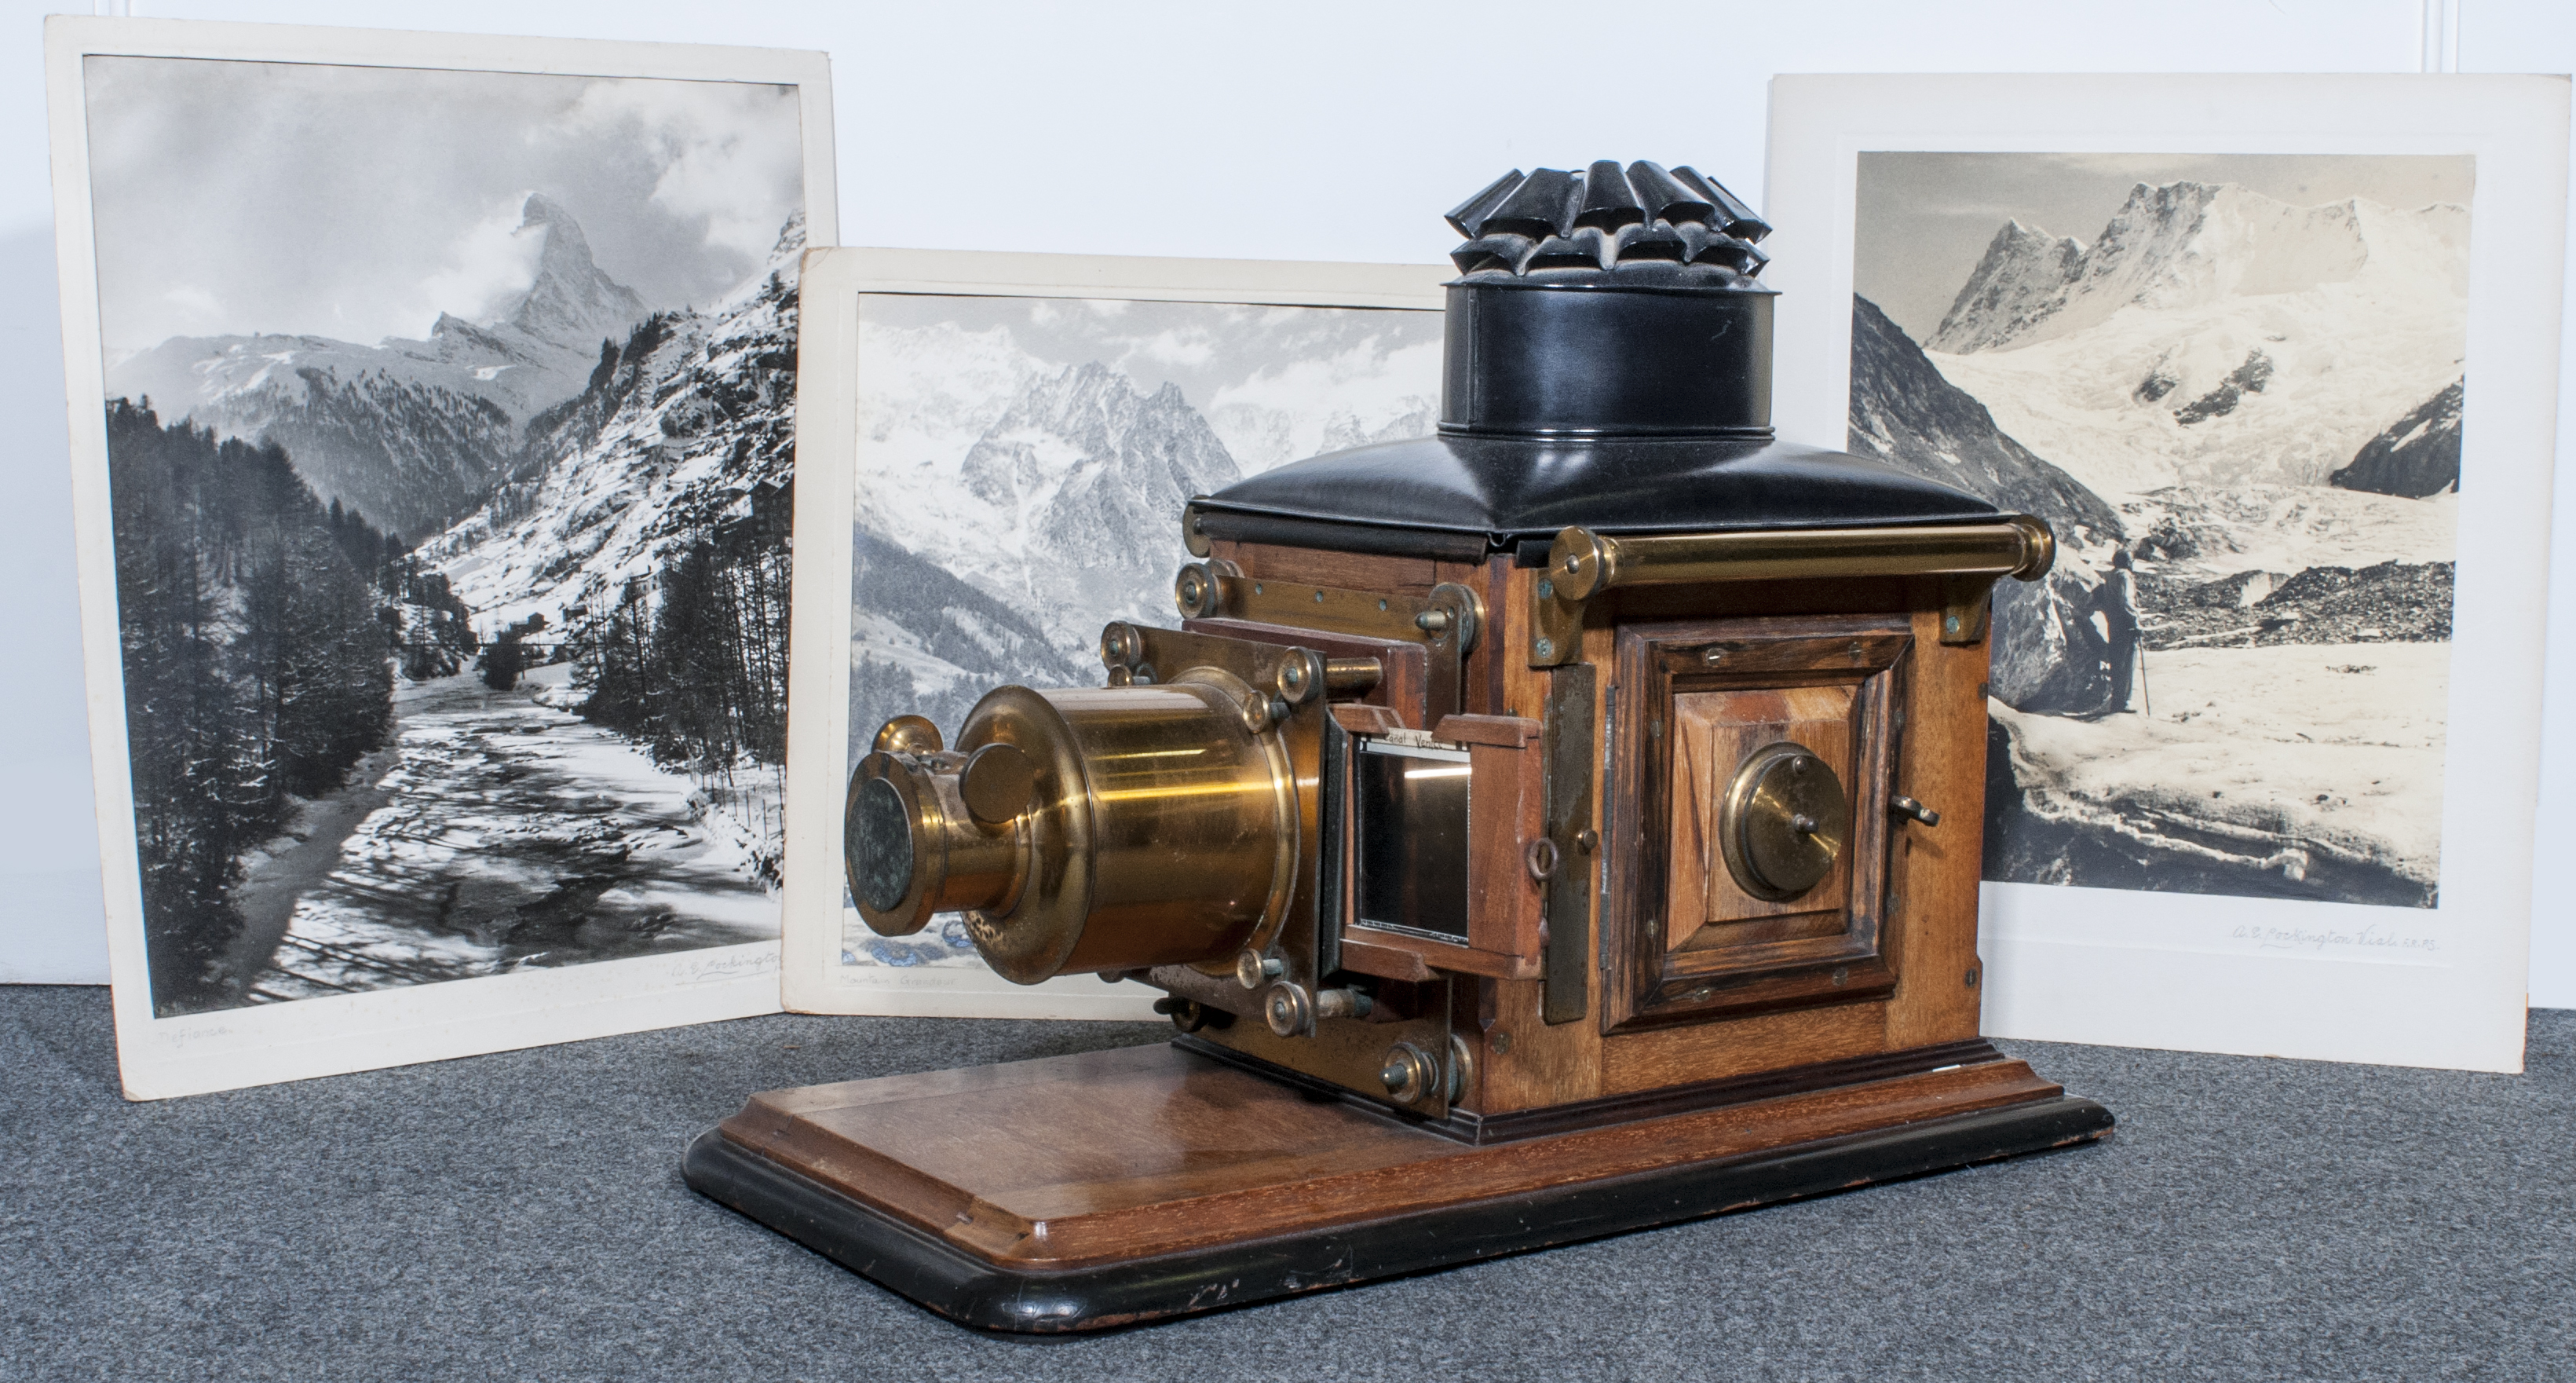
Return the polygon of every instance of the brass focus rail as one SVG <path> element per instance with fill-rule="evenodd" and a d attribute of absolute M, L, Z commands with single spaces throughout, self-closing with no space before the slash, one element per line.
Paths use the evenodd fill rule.
<path fill-rule="evenodd" d="M 1548 567 L 1533 585 L 1536 609 L 1530 658 L 1532 666 L 1557 666 L 1576 657 L 1586 601 L 1613 589 L 1651 585 L 1869 577 L 1942 577 L 1954 584 L 1944 612 L 1943 642 L 1973 642 L 1984 636 L 1986 599 L 1994 579 L 2005 576 L 2034 581 L 2049 571 L 2057 551 L 2053 533 L 2043 520 L 2016 514 L 1998 521 L 1957 525 L 1624 536 L 1614 537 L 1574 526 L 1561 531 L 1551 547 Z"/>

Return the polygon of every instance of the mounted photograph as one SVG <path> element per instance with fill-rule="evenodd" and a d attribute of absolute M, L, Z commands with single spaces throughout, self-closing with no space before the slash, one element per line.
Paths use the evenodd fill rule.
<path fill-rule="evenodd" d="M 1989 627 L 1985 817 L 1946 845 L 1980 858 L 1988 1031 L 2004 1036 L 2488 1070 L 2517 1070 L 2523 1049 L 2565 226 L 2567 79 L 2513 76 L 1916 76 L 1782 77 L 1774 84 L 1768 216 L 1777 227 L 1779 426 L 1841 429 L 1848 449 L 2046 521 L 2058 546 L 2045 580 L 1997 588 Z"/>
<path fill-rule="evenodd" d="M 658 965 L 573 982 L 597 1023 L 601 991 L 653 993 L 693 966 L 729 985 L 766 966 L 780 931 L 798 268 L 817 220 L 829 236 L 828 117 L 819 55 L 586 44 L 539 44 L 440 38 L 461 60 L 429 65 L 396 35 L 148 24 L 56 26 L 57 61 L 57 138 L 74 138 L 85 268 L 72 375 L 88 531 L 113 571 L 87 591 L 102 810 L 128 805 L 135 961 L 115 976 L 154 1020 L 400 994 L 647 958 Z M 638 1009 L 609 1022 L 659 1025 Z"/>
<path fill-rule="evenodd" d="M 1180 528 L 1184 506 L 1237 480 L 1306 457 L 1433 431 L 1440 390 L 1442 268 L 843 250 L 816 257 L 808 284 L 809 346 L 801 443 L 808 461 L 798 648 L 829 651 L 798 663 L 796 819 L 812 827 L 790 843 L 788 1006 L 808 1009 L 1150 1018 L 1151 991 L 1075 978 L 1022 989 L 997 978 L 973 947 L 967 915 L 946 912 L 910 935 L 880 936 L 865 923 L 841 873 L 842 787 L 891 721 L 914 716 L 951 738 L 994 684 L 1046 688 L 1102 685 L 1101 632 L 1113 620 L 1175 628 L 1174 574 L 1191 559 Z M 824 561 L 844 553 L 848 574 L 824 596 Z M 827 464 L 846 500 L 819 490 Z"/>
<path fill-rule="evenodd" d="M 1858 160 L 1849 447 L 2049 520 L 2062 546 L 2047 583 L 1998 593 L 1985 877 L 2000 881 L 2432 907 L 2438 897 L 2474 159 L 2439 155 L 2182 155 L 1868 152 Z"/>

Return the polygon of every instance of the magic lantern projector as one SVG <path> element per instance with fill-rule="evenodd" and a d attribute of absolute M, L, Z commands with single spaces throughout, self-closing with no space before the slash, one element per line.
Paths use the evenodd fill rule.
<path fill-rule="evenodd" d="M 1098 1329 L 1544 1246 L 2096 1138 L 2112 1119 L 1979 1039 L 1978 905 L 1991 586 L 2045 573 L 2054 543 L 2044 523 L 1871 460 L 1774 441 L 1769 424 L 1772 291 L 1757 285 L 1765 223 L 1689 167 L 1607 163 L 1505 176 L 1457 208 L 1439 435 L 1331 454 L 1267 472 L 1188 505 L 1177 630 L 1113 623 L 1101 635 L 1105 687 L 992 690 L 949 743 L 920 716 L 887 723 L 850 782 L 845 824 L 849 890 L 871 928 L 900 936 L 956 910 L 985 960 L 1014 982 L 1087 972 L 1154 985 L 1181 1035 L 1170 1044 L 760 1095 L 690 1149 L 692 1185 L 957 1321 L 1016 1332 Z"/>

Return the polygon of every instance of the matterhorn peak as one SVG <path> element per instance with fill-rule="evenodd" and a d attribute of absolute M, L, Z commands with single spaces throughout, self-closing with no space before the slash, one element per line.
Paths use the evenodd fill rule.
<path fill-rule="evenodd" d="M 546 237 L 533 284 L 505 322 L 549 342 L 588 351 L 599 339 L 621 338 L 647 313 L 642 298 L 598 269 L 585 234 L 571 211 L 539 191 L 526 198 L 520 230 L 541 229 Z"/>
<path fill-rule="evenodd" d="M 523 205 L 523 219 L 517 230 L 523 232 L 542 227 L 548 233 L 542 257 L 569 265 L 593 266 L 590 248 L 578 221 L 566 208 L 540 192 L 532 192 Z"/>

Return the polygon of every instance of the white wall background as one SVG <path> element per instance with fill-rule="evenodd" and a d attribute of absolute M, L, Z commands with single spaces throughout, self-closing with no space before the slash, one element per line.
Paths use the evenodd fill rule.
<path fill-rule="evenodd" d="M 843 241 L 872 246 L 1432 262 L 1450 246 L 1435 213 L 1509 167 L 1640 157 L 1694 164 L 1759 202 L 1768 78 L 1779 71 L 2538 71 L 2576 70 L 2576 7 L 2559 0 L 2170 0 L 2154 5 L 2076 0 L 1726 0 L 1613 16 L 1527 0 L 1464 7 L 1427 0 L 1322 0 L 1257 6 L 1159 0 L 985 0 L 974 5 L 798 0 L 99 0 L 96 11 L 183 18 L 823 48 L 833 54 Z M 0 715 L 11 765 L 0 799 L 0 981 L 103 982 L 106 970 L 77 643 L 41 68 L 41 15 L 89 7 L 0 0 L 0 410 L 17 439 L 0 453 Z M 2559 844 L 2576 824 L 2576 462 L 2576 408 L 2563 408 L 2552 633 L 2531 989 L 2535 1004 L 2576 1008 L 2576 854 Z M 2576 348 L 2564 389 L 2576 401 Z"/>

